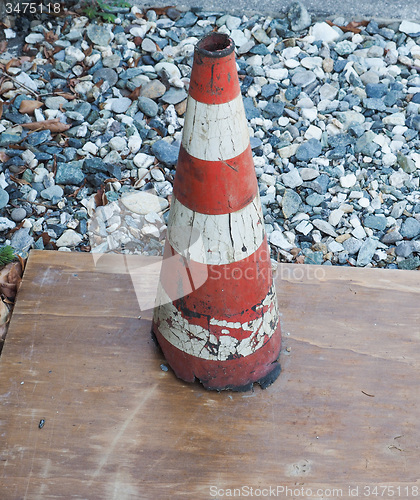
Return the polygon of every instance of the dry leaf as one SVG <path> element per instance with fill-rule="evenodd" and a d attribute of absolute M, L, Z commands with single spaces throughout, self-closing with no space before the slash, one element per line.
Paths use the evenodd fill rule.
<path fill-rule="evenodd" d="M 1 300 L 0 301 L 0 326 L 2 326 L 8 323 L 10 318 L 10 311 L 8 306 Z"/>
<path fill-rule="evenodd" d="M 0 42 L 0 53 L 4 53 L 7 49 L 7 42 L 8 41 L 4 40 Z"/>
<path fill-rule="evenodd" d="M 141 91 L 142 86 L 137 86 L 127 97 L 133 101 L 137 100 L 140 94 L 140 89 Z"/>
<path fill-rule="evenodd" d="M 33 114 L 35 110 L 43 106 L 43 103 L 35 100 L 22 100 L 19 108 L 19 112 L 23 114 Z"/>
<path fill-rule="evenodd" d="M 22 267 L 20 262 L 12 262 L 3 267 L 0 271 L 0 292 L 6 297 L 11 300 L 15 299 L 16 294 L 21 282 L 22 272 Z"/>
<path fill-rule="evenodd" d="M 54 119 L 37 122 L 31 122 L 20 125 L 31 130 L 49 130 L 52 132 L 63 132 L 71 128 L 71 125 L 62 123 L 58 118 Z"/>
<path fill-rule="evenodd" d="M 359 22 L 353 21 L 349 23 L 345 26 L 342 26 L 335 24 L 331 21 L 327 20 L 326 22 L 331 26 L 336 26 L 340 28 L 343 32 L 351 32 L 355 34 L 359 34 L 362 30 L 357 27 L 362 26 L 366 26 L 370 23 L 367 21 L 361 21 Z"/>
<path fill-rule="evenodd" d="M 0 162 L 6 163 L 9 159 L 9 155 L 8 157 L 7 155 L 4 151 L 0 151 Z"/>
<path fill-rule="evenodd" d="M 53 43 L 58 40 L 58 35 L 54 34 L 55 33 L 51 31 L 47 31 L 49 32 L 44 33 L 44 37 L 49 43 Z"/>
<path fill-rule="evenodd" d="M 3 112 L 3 102 L 0 102 L 0 119 L 1 119 Z"/>

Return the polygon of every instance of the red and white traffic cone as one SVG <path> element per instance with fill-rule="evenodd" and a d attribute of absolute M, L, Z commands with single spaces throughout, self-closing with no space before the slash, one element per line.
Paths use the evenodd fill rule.
<path fill-rule="evenodd" d="M 210 33 L 196 45 L 182 140 L 176 172 L 172 202 L 168 223 L 168 233 L 161 272 L 158 301 L 154 312 L 153 331 L 169 364 L 179 378 L 189 382 L 199 379 L 207 389 L 219 389 L 248 390 L 256 381 L 264 388 L 272 383 L 280 373 L 279 356 L 281 344 L 280 322 L 271 268 L 270 254 L 265 231 L 243 103 L 236 68 L 233 41 L 225 34 Z"/>

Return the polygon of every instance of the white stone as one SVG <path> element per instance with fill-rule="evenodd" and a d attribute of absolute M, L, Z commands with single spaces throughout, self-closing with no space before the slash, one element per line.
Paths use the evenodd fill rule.
<path fill-rule="evenodd" d="M 351 231 L 351 233 L 354 237 L 358 239 L 362 239 L 366 237 L 366 233 L 363 227 L 361 225 L 356 227 Z"/>
<path fill-rule="evenodd" d="M 299 146 L 299 144 L 291 144 L 291 145 L 283 147 L 284 148 L 279 148 L 278 151 L 279 156 L 284 159 L 289 158 L 295 154 Z"/>
<path fill-rule="evenodd" d="M 297 225 L 295 229 L 299 232 L 306 236 L 308 234 L 311 232 L 314 226 L 309 222 L 305 220 L 303 220 Z"/>
<path fill-rule="evenodd" d="M 72 229 L 66 229 L 60 237 L 56 242 L 57 247 L 69 247 L 78 245 L 82 240 L 82 239 L 81 235 L 76 232 Z"/>
<path fill-rule="evenodd" d="M 14 79 L 18 82 L 21 83 L 32 90 L 37 91 L 38 87 L 37 88 L 37 83 L 29 77 L 28 73 L 22 72 Z"/>
<path fill-rule="evenodd" d="M 309 140 L 309 139 L 314 138 L 318 140 L 320 140 L 322 136 L 322 130 L 318 127 L 314 125 L 311 124 L 306 131 L 304 135 L 305 138 Z"/>
<path fill-rule="evenodd" d="M 4 34 L 6 39 L 12 39 L 16 37 L 16 32 L 11 29 L 7 28 L 5 29 L 4 30 Z"/>
<path fill-rule="evenodd" d="M 121 201 L 126 208 L 137 214 L 144 215 L 151 212 L 160 212 L 166 209 L 169 205 L 168 201 L 165 199 L 157 196 L 148 192 L 140 191 L 141 192 L 131 193 L 122 197 Z"/>
<path fill-rule="evenodd" d="M 231 31 L 230 36 L 235 43 L 236 48 L 237 47 L 241 47 L 244 45 L 249 41 L 245 34 L 240 30 L 235 29 Z M 251 49 L 253 45 L 253 41 L 252 44 Z"/>
<path fill-rule="evenodd" d="M 399 28 L 399 31 L 410 35 L 411 34 L 416 34 L 420 33 L 420 24 L 403 20 Z"/>
<path fill-rule="evenodd" d="M 340 185 L 344 188 L 349 188 L 353 187 L 356 184 L 357 180 L 356 176 L 352 173 L 349 174 L 341 177 L 340 178 Z"/>
<path fill-rule="evenodd" d="M 331 42 L 339 38 L 340 36 L 338 32 L 333 28 L 325 22 L 320 22 L 313 25 L 310 29 L 310 35 L 312 35 L 316 41 L 320 41 Z"/>
<path fill-rule="evenodd" d="M 307 69 L 311 70 L 316 68 L 320 68 L 322 65 L 323 59 L 320 57 L 316 56 L 314 57 L 306 57 L 302 59 L 300 64 Z"/>
<path fill-rule="evenodd" d="M 300 65 L 300 62 L 295 59 L 289 59 L 285 60 L 284 64 L 287 68 L 292 69 L 293 69 L 297 67 Z"/>
<path fill-rule="evenodd" d="M 82 95 L 86 95 L 91 89 L 92 91 L 93 83 L 92 81 L 84 81 L 77 83 L 75 86 L 75 91 L 78 93 Z"/>
<path fill-rule="evenodd" d="M 112 138 L 111 139 L 108 144 L 109 144 L 110 149 L 118 151 L 122 151 L 127 147 L 127 143 L 125 138 L 118 136 Z"/>
<path fill-rule="evenodd" d="M 295 168 L 284 174 L 282 174 L 281 178 L 284 185 L 292 189 L 301 185 L 303 182 L 298 170 Z"/>
<path fill-rule="evenodd" d="M 330 252 L 337 253 L 343 251 L 344 249 L 343 245 L 334 240 L 331 241 L 326 244 L 329 251 Z"/>
<path fill-rule="evenodd" d="M 168 74 L 169 78 L 181 79 L 182 76 L 180 71 L 176 65 L 172 63 L 166 62 L 158 62 L 160 63 L 156 64 L 155 69 L 158 74 L 163 71 L 164 71 Z"/>
<path fill-rule="evenodd" d="M 318 113 L 317 108 L 313 107 L 315 108 L 302 108 L 301 111 L 301 116 L 305 119 L 309 120 L 311 122 L 315 121 L 318 115 Z"/>
<path fill-rule="evenodd" d="M 71 57 L 75 59 L 77 62 L 81 62 L 85 59 L 85 55 L 81 50 L 76 47 L 72 46 L 68 46 L 70 47 L 65 48 L 65 53 L 67 57 Z"/>
<path fill-rule="evenodd" d="M 390 115 L 386 116 L 382 120 L 384 124 L 404 126 L 405 124 L 405 114 L 401 112 L 399 113 L 394 113 Z"/>
<path fill-rule="evenodd" d="M 266 77 L 271 79 L 280 81 L 283 80 L 288 77 L 288 72 L 287 68 L 273 68 L 267 67 L 265 70 Z"/>
<path fill-rule="evenodd" d="M 341 219 L 344 214 L 344 212 L 340 209 L 335 209 L 333 210 L 332 210 L 329 216 L 328 222 L 334 227 L 338 225 L 341 220 Z"/>
<path fill-rule="evenodd" d="M 370 204 L 370 203 L 368 199 L 369 198 L 364 197 L 360 198 L 358 202 L 361 207 L 363 208 L 367 208 Z"/>
<path fill-rule="evenodd" d="M 338 92 L 338 89 L 334 86 L 330 84 L 326 83 L 325 84 L 321 86 L 319 90 L 320 98 L 321 100 L 325 100 L 325 99 L 329 100 L 333 100 L 336 96 Z"/>
<path fill-rule="evenodd" d="M 83 145 L 82 150 L 93 155 L 96 155 L 98 151 L 99 148 L 93 143 L 89 141 Z"/>
<path fill-rule="evenodd" d="M 397 188 L 401 188 L 404 186 L 404 182 L 410 179 L 410 178 L 409 174 L 408 174 L 401 169 L 400 168 L 397 172 L 393 172 L 390 176 L 389 179 L 390 185 Z"/>
<path fill-rule="evenodd" d="M 44 38 L 43 34 L 39 33 L 31 33 L 25 37 L 25 42 L 29 44 L 35 44 L 43 41 L 44 39 Z"/>
<path fill-rule="evenodd" d="M 333 227 L 330 223 L 324 220 L 320 219 L 315 219 L 313 220 L 312 221 L 313 225 L 322 232 L 331 236 L 335 238 L 338 236 Z"/>
<path fill-rule="evenodd" d="M 397 156 L 395 154 L 391 153 L 386 153 L 388 154 L 383 155 L 382 160 L 383 165 L 386 166 L 391 166 L 395 164 L 397 160 Z"/>
<path fill-rule="evenodd" d="M 302 168 L 298 170 L 303 181 L 308 181 L 312 180 L 316 178 L 320 175 L 320 173 L 317 169 L 313 168 Z"/>
<path fill-rule="evenodd" d="M 283 234 L 280 230 L 274 230 L 269 236 L 270 243 L 286 251 L 290 250 L 294 247 L 289 241 Z"/>
<path fill-rule="evenodd" d="M 137 153 L 141 147 L 142 145 L 142 140 L 140 136 L 138 135 L 132 135 L 134 136 L 130 136 L 128 140 L 128 149 L 129 147 L 131 153 Z"/>
<path fill-rule="evenodd" d="M 7 230 L 12 229 L 17 226 L 16 225 L 14 222 L 5 217 L 0 217 L 0 232 L 6 231 Z"/>

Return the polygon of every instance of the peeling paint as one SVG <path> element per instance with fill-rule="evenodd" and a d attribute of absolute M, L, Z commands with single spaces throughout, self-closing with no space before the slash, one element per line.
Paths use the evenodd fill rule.
<path fill-rule="evenodd" d="M 197 101 L 190 96 L 188 98 L 184 124 L 182 144 L 188 153 L 196 158 L 208 161 L 228 160 L 237 156 L 244 152 L 249 144 L 249 133 L 241 94 L 227 103 L 211 105 Z"/>
<path fill-rule="evenodd" d="M 193 318 L 187 318 L 170 300 L 161 286 L 159 288 L 160 301 L 161 305 L 154 310 L 154 323 L 163 337 L 174 346 L 184 352 L 206 360 L 226 361 L 234 357 L 249 356 L 262 347 L 272 336 L 276 330 L 279 320 L 279 316 L 276 295 L 274 285 L 272 285 L 267 295 L 261 303 L 260 316 L 244 324 L 211 318 L 207 318 L 207 328 L 193 323 Z"/>
<path fill-rule="evenodd" d="M 261 245 L 265 236 L 265 232 L 259 194 L 257 194 L 253 201 L 238 211 L 228 214 L 211 215 L 194 212 L 173 197 L 168 226 L 185 227 L 185 231 L 178 231 L 169 234 L 169 242 L 176 252 L 185 255 L 193 261 L 209 265 L 222 265 L 239 261 L 253 254 Z M 200 240 L 191 244 L 193 231 L 198 231 L 201 236 Z"/>

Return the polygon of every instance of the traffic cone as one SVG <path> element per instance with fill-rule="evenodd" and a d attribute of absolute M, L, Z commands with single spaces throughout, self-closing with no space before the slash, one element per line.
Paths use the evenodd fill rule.
<path fill-rule="evenodd" d="M 264 388 L 271 384 L 280 373 L 279 357 L 281 342 L 279 315 L 271 268 L 270 254 L 265 232 L 245 113 L 237 74 L 233 41 L 225 34 L 211 33 L 198 42 L 195 51 L 181 147 L 176 172 L 157 302 L 154 312 L 153 331 L 169 364 L 180 379 L 191 383 L 198 378 L 207 389 L 249 390 L 256 381 Z"/>

